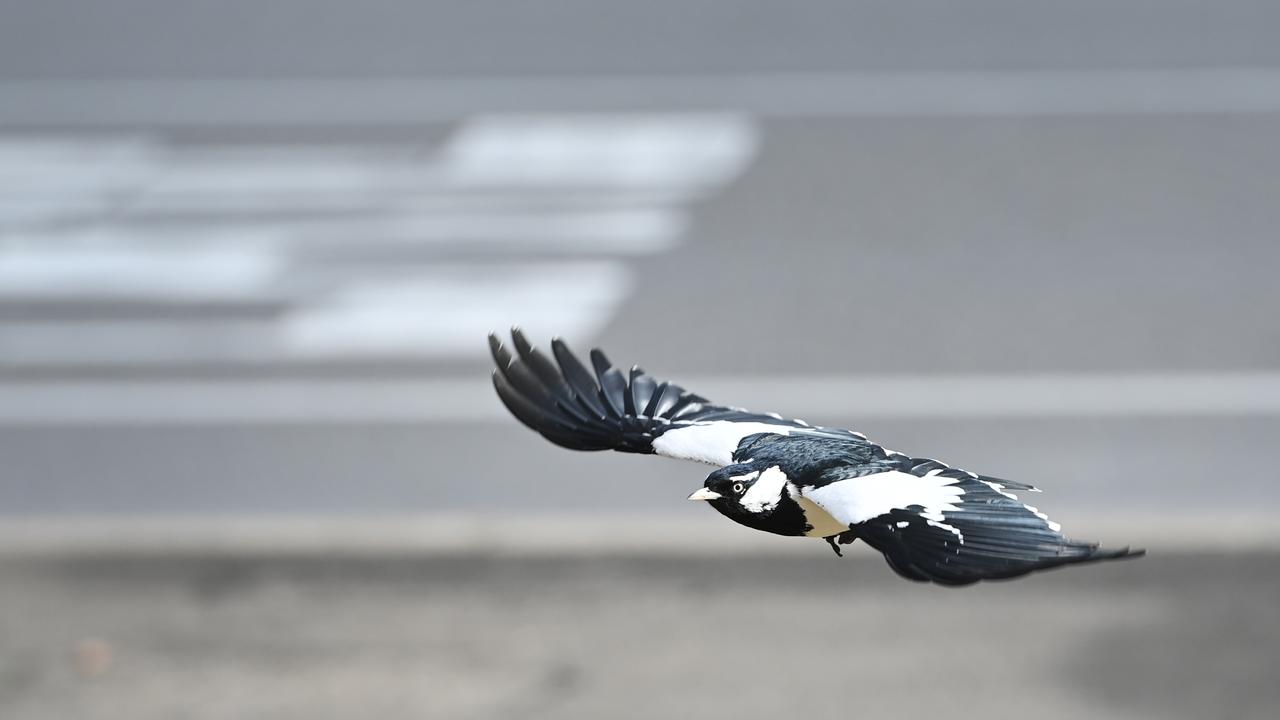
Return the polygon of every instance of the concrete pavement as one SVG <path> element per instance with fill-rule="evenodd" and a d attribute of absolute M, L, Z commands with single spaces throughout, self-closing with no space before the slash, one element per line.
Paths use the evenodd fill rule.
<path fill-rule="evenodd" d="M 812 555 L 632 553 L 515 556 L 484 552 L 394 552 L 343 558 L 330 555 L 185 552 L 123 555 L 91 552 L 0 558 L 0 713 L 9 718 L 447 718 L 847 717 L 850 713 L 892 717 L 1189 718 L 1271 718 L 1279 697 L 1272 670 L 1280 660 L 1280 559 L 1273 553 L 1157 553 L 1140 560 L 1056 571 L 1023 580 L 954 591 L 898 580 L 881 561 L 860 551 L 842 560 L 822 551 Z"/>

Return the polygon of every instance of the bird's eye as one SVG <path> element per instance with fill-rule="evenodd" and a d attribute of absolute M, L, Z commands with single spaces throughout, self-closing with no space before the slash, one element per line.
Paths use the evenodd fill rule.
<path fill-rule="evenodd" d="M 743 483 L 739 482 L 733 484 L 732 488 L 734 493 L 741 494 L 744 489 Z"/>

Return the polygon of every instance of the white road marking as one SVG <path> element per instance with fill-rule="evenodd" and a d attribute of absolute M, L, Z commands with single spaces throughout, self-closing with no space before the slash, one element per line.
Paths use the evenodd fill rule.
<path fill-rule="evenodd" d="M 483 116 L 467 120 L 443 149 L 444 167 L 454 183 L 469 187 L 559 187 L 563 186 L 699 188 L 724 184 L 736 178 L 754 156 L 760 139 L 754 123 L 748 116 L 733 114 L 686 114 L 592 115 L 513 115 Z"/>
<path fill-rule="evenodd" d="M 241 422 L 262 423 L 428 422 L 506 424 L 514 421 L 495 398 L 488 377 L 471 376 L 417 380 L 326 380 L 90 381 L 0 380 L 0 423 L 45 425 L 79 422 L 108 424 Z M 1280 417 L 1280 373 L 1204 373 L 1181 375 L 1087 375 L 1039 378 L 984 376 L 980 378 L 874 377 L 848 378 L 833 385 L 834 400 L 798 393 L 788 404 L 804 412 L 831 418 L 830 425 L 856 414 L 860 421 L 884 418 L 954 419 L 1007 418 Z M 698 432 L 665 435 L 670 454 L 722 465 L 731 462 L 730 453 L 748 428 L 712 427 L 713 442 L 703 445 Z M 750 391 L 734 397 L 755 405 L 751 397 L 784 393 L 797 380 L 784 378 L 752 378 Z M 681 384 L 703 392 L 703 385 L 736 386 L 742 379 L 681 379 Z M 915 393 L 934 398 L 950 393 L 958 400 L 935 405 L 911 399 Z M 779 426 L 763 425 L 750 431 L 775 431 Z"/>
<path fill-rule="evenodd" d="M 515 324 L 581 337 L 597 334 L 629 294 L 633 278 L 624 258 L 669 250 L 679 244 L 689 225 L 686 204 L 735 179 L 753 159 L 759 142 L 754 122 L 738 113 L 621 115 L 526 115 L 467 118 L 443 144 L 214 144 L 171 142 L 157 134 L 60 136 L 0 135 L 0 302 L 10 314 L 0 331 L 4 363 L 26 367 L 208 365 L 231 361 L 263 364 L 360 358 L 402 360 L 473 355 L 486 332 Z M 181 327 L 165 320 L 122 318 L 99 322 L 92 312 L 96 302 L 126 300 L 152 311 L 195 300 L 219 303 L 218 309 L 266 298 L 276 311 L 246 318 L 205 317 Z M 59 303 L 63 317 L 23 316 L 31 306 Z"/>
<path fill-rule="evenodd" d="M 83 246 L 39 246 L 20 243 L 18 247 L 0 251 L 0 299 L 10 296 L 38 297 L 145 298 L 165 298 L 174 300 L 224 298 L 264 294 L 278 283 L 285 268 L 284 258 L 267 248 L 221 247 L 179 247 L 155 248 Z"/>
<path fill-rule="evenodd" d="M 49 226 L 4 233 L 6 244 L 22 248 L 60 247 L 69 248 L 91 248 L 99 254 L 141 252 L 163 255 L 167 251 L 193 246 L 233 249 L 293 248 L 302 251 L 322 249 L 366 249 L 371 245 L 393 251 L 433 250 L 466 250 L 469 254 L 518 252 L 547 254 L 577 252 L 593 255 L 642 255 L 675 248 L 689 225 L 686 211 L 668 207 L 539 210 L 506 208 L 500 202 L 491 208 L 477 207 L 466 210 L 413 211 L 392 213 L 389 217 L 251 221 L 236 217 L 200 224 L 185 222 L 111 222 L 88 228 Z M 0 263 L 6 262 L 9 254 L 0 252 Z"/>
<path fill-rule="evenodd" d="M 562 331 L 577 337 L 596 335 L 632 290 L 631 272 L 619 261 L 564 261 L 505 266 L 490 264 L 453 265 L 435 264 L 400 277 L 348 281 L 330 295 L 301 307 L 283 320 L 279 329 L 282 354 L 287 357 L 430 356 L 474 356 L 486 332 L 515 325 L 547 332 L 557 326 L 574 329 Z"/>
<path fill-rule="evenodd" d="M 724 398 L 755 408 L 788 408 L 814 419 L 857 417 L 934 418 L 1201 416 L 1280 416 L 1280 372 L 1212 372 L 1033 374 L 812 376 L 806 377 L 763 376 L 680 378 L 681 385 L 712 399 Z"/>
<path fill-rule="evenodd" d="M 596 554 L 613 550 L 653 552 L 683 558 L 695 555 L 719 558 L 783 555 L 812 558 L 817 551 L 813 543 L 787 540 L 767 533 L 749 532 L 729 522 L 708 518 L 704 508 L 692 507 L 680 517 L 649 513 L 489 513 L 457 512 L 353 514 L 340 517 L 298 513 L 253 516 L 213 514 L 77 515 L 6 516 L 0 519 L 0 554 L 110 553 L 187 554 L 194 550 L 221 552 L 298 552 L 332 554 L 384 554 L 389 550 L 452 554 L 466 549 L 514 556 Z M 1198 509 L 1181 513 L 1133 511 L 1122 516 L 1093 516 L 1075 525 L 1082 538 L 1123 538 L 1136 546 L 1159 547 L 1163 553 L 1184 552 L 1199 554 L 1231 550 L 1275 552 L 1280 546 L 1280 525 L 1262 509 L 1245 513 L 1208 512 Z"/>
<path fill-rule="evenodd" d="M 0 348 L 8 365 L 62 368 L 100 364 L 141 369 L 182 363 L 206 366 L 223 362 L 270 364 L 290 361 L 362 357 L 395 358 L 471 357 L 482 353 L 485 333 L 518 324 L 545 335 L 557 330 L 579 337 L 597 334 L 627 296 L 633 283 L 628 267 L 616 260 L 509 263 L 435 264 L 372 282 L 352 278 L 313 298 L 298 298 L 299 289 L 261 276 L 272 268 L 251 262 L 259 253 L 206 253 L 169 250 L 152 254 L 81 254 L 49 263 L 0 253 L 0 302 L 61 304 L 82 313 L 83 317 L 8 318 L 0 330 Z M 241 300 L 272 304 L 271 312 L 199 318 L 93 318 L 94 304 L 113 300 L 150 303 L 159 308 L 180 302 L 217 302 L 223 309 Z M 302 277 L 299 284 L 328 284 L 320 277 Z"/>

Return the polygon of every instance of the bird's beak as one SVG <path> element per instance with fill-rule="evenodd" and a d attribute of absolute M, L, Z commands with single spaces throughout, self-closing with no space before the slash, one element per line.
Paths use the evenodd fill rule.
<path fill-rule="evenodd" d="M 699 489 L 686 498 L 691 501 L 708 501 L 721 498 L 721 494 L 704 487 Z"/>

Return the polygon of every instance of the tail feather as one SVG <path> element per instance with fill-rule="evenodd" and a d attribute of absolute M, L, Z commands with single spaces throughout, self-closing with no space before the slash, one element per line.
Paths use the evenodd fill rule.
<path fill-rule="evenodd" d="M 897 509 L 855 525 L 841 536 L 841 543 L 860 538 L 885 555 L 888 564 L 903 577 L 960 587 L 983 580 L 1008 579 L 1056 567 L 1143 556 L 1145 550 L 1128 548 L 1102 548 L 1098 544 L 1073 540 L 1062 534 L 1057 525 L 1007 492 L 1011 489 L 1030 486 L 977 476 L 965 476 L 956 483 L 964 491 L 957 506 L 936 513 L 917 505 Z"/>

